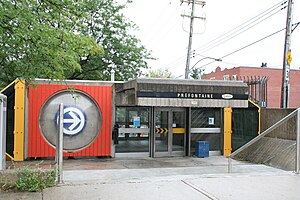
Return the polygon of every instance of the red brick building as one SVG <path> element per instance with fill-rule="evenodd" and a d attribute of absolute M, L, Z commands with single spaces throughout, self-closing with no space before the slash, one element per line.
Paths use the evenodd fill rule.
<path fill-rule="evenodd" d="M 256 78 L 264 76 L 269 77 L 267 84 L 267 107 L 278 108 L 280 107 L 281 96 L 282 78 L 282 69 L 271 68 L 265 67 L 233 67 L 235 68 L 221 70 L 221 68 L 217 67 L 214 72 L 209 73 L 204 75 L 204 79 L 228 80 L 244 80 L 250 78 Z M 300 70 L 290 70 L 290 85 L 289 106 L 287 107 L 293 108 L 300 107 Z"/>

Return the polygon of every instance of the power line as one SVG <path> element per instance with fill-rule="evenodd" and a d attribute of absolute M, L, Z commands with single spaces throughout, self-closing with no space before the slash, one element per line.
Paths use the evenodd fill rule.
<path fill-rule="evenodd" d="M 284 29 L 281 29 L 273 33 L 258 40 L 247 45 L 243 47 L 228 54 L 225 54 L 227 55 L 220 57 L 223 58 L 227 57 L 237 52 L 242 50 L 255 44 L 272 36 L 286 29 L 287 28 L 282 28 Z M 291 26 L 298 26 L 300 23 L 300 22 L 296 22 L 298 23 L 295 23 Z"/>
<path fill-rule="evenodd" d="M 242 50 L 255 44 L 274 35 L 286 29 L 284 28 L 280 30 L 273 33 L 258 40 L 245 46 L 230 53 L 225 55 L 225 56 L 220 57 L 223 58 L 224 58 L 229 56 Z"/>
<path fill-rule="evenodd" d="M 147 26 L 147 33 L 151 31 L 149 30 L 153 30 L 152 29 L 156 24 L 158 20 L 159 22 L 163 15 L 165 14 L 167 9 L 170 5 L 171 4 L 167 4 L 162 11 L 154 21 L 148 28 Z"/>
<path fill-rule="evenodd" d="M 173 62 L 173 66 L 169 67 L 165 67 L 170 70 L 173 69 L 177 68 L 178 66 L 175 65 L 184 64 L 185 63 L 184 56 L 183 56 L 175 62 Z"/>
<path fill-rule="evenodd" d="M 241 29 L 240 27 L 244 26 L 244 28 L 246 27 L 245 24 L 249 23 L 249 22 L 253 23 L 252 20 L 256 19 L 254 22 L 257 21 L 257 19 L 256 18 L 263 16 L 265 16 L 276 9 L 285 4 L 286 4 L 287 1 L 285 0 L 283 1 L 279 1 L 281 2 L 277 3 L 266 10 L 253 17 L 245 22 L 239 25 L 223 34 L 212 40 L 208 42 L 201 46 L 203 47 L 201 48 L 205 48 L 203 46 L 208 46 L 215 41 L 225 36 L 227 37 L 230 36 L 229 33 L 233 34 L 237 32 L 237 31 L 233 32 L 233 31 L 239 28 Z M 175 63 L 179 60 L 183 59 L 186 56 L 182 56 L 176 59 L 176 60 L 171 62 L 171 63 L 166 65 L 167 70 L 168 69 L 172 68 L 172 69 L 177 67 L 172 66 L 170 67 L 167 66 L 174 65 L 173 63 Z M 280 11 L 280 10 L 275 13 L 275 14 Z M 270 17 L 274 15 L 274 14 L 270 16 Z M 261 20 L 260 24 L 262 22 Z M 256 25 L 260 23 L 255 24 Z M 228 38 L 227 42 L 229 40 Z M 233 33 L 231 33 L 232 31 Z M 228 36 L 226 36 L 227 34 Z"/>
<path fill-rule="evenodd" d="M 202 5 L 202 7 L 205 6 L 206 2 L 204 1 L 189 0 L 187 1 L 182 0 L 181 3 L 185 2 L 189 4 L 192 3 L 192 6 L 191 15 L 186 16 L 190 18 L 190 25 L 189 38 L 188 45 L 187 56 L 185 72 L 185 79 L 189 79 L 189 73 L 190 63 L 190 59 L 192 43 L 193 32 L 194 26 L 193 28 L 194 20 L 198 18 L 203 19 L 200 17 L 198 17 L 194 15 L 195 13 L 195 9 L 196 5 Z"/>
<path fill-rule="evenodd" d="M 179 22 L 177 21 L 167 30 L 166 31 L 162 36 L 160 36 L 159 40 L 154 41 L 157 42 L 154 44 L 149 45 L 149 47 L 153 46 L 154 47 L 158 45 L 156 43 L 159 43 L 161 46 L 161 41 L 167 36 L 168 36 L 170 32 L 174 29 Z"/>
<path fill-rule="evenodd" d="M 249 44 L 244 46 L 243 47 L 236 50 L 232 52 L 220 57 L 222 59 L 229 56 L 242 50 L 251 46 L 268 38 L 272 36 L 277 34 L 286 29 L 287 28 L 283 28 L 264 37 Z M 212 61 L 208 63 L 204 65 L 203 65 L 200 67 L 198 68 L 202 68 L 206 66 L 215 62 L 217 61 Z M 300 23 L 300 22 L 296 22 L 298 23 L 295 23 L 291 26 L 298 26 Z M 178 76 L 180 77 L 183 75 Z"/>
<path fill-rule="evenodd" d="M 170 14 L 169 14 L 168 18 L 165 20 L 163 21 L 165 22 L 159 21 L 160 23 L 160 27 L 159 25 L 158 31 L 156 31 L 154 35 L 150 35 L 153 36 L 149 38 L 146 43 L 149 43 L 155 39 L 158 34 L 159 33 L 160 33 L 163 28 L 163 26 L 164 28 L 166 24 L 169 24 L 169 22 L 172 18 L 174 12 L 175 14 L 179 9 L 179 7 L 178 7 Z M 157 21 L 154 22 L 157 23 Z M 176 23 L 178 23 L 177 21 Z"/>
<path fill-rule="evenodd" d="M 251 21 L 249 20 L 245 23 L 229 31 L 221 36 L 219 40 L 213 40 L 205 44 L 203 48 L 203 45 L 200 49 L 201 51 L 197 53 L 204 53 L 204 52 L 212 49 L 220 45 L 237 36 L 241 34 L 259 24 L 264 21 L 273 16 L 282 10 L 286 8 L 287 7 L 284 7 L 279 10 L 278 10 L 270 15 L 267 15 L 274 11 L 285 3 L 283 3 L 264 14 L 262 13 L 251 19 L 254 19 L 258 17 L 258 16 L 262 16 L 261 17 L 255 20 L 250 23 L 247 23 Z M 233 32 L 231 31 L 235 30 L 237 31 Z M 231 34 L 228 33 L 232 32 Z M 261 18 L 264 17 L 266 18 Z"/>

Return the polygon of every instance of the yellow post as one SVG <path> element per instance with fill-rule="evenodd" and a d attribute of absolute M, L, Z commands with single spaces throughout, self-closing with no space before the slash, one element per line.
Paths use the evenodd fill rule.
<path fill-rule="evenodd" d="M 229 156 L 231 154 L 232 148 L 232 108 L 224 108 L 224 156 Z"/>
<path fill-rule="evenodd" d="M 253 100 L 248 99 L 248 101 L 258 108 L 258 135 L 260 135 L 261 131 L 261 107 L 257 104 L 252 101 Z"/>
<path fill-rule="evenodd" d="M 14 117 L 14 161 L 23 161 L 24 159 L 24 144 L 25 118 L 25 81 L 23 80 L 17 80 L 15 84 L 15 96 Z"/>

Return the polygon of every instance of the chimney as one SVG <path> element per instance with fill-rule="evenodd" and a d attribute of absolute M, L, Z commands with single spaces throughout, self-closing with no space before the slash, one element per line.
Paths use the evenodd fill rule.
<path fill-rule="evenodd" d="M 267 67 L 267 63 L 262 63 L 261 68 L 263 68 Z"/>

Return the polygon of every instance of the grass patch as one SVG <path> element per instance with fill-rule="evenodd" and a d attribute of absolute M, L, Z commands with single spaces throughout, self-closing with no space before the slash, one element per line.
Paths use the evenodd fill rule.
<path fill-rule="evenodd" d="M 6 173 L 2 173 L 0 177 L 0 189 L 4 191 L 28 191 L 33 192 L 40 191 L 48 187 L 52 187 L 55 185 L 56 175 L 56 170 L 52 169 L 43 170 L 39 168 L 32 169 L 26 166 L 11 170 L 10 171 Z"/>

